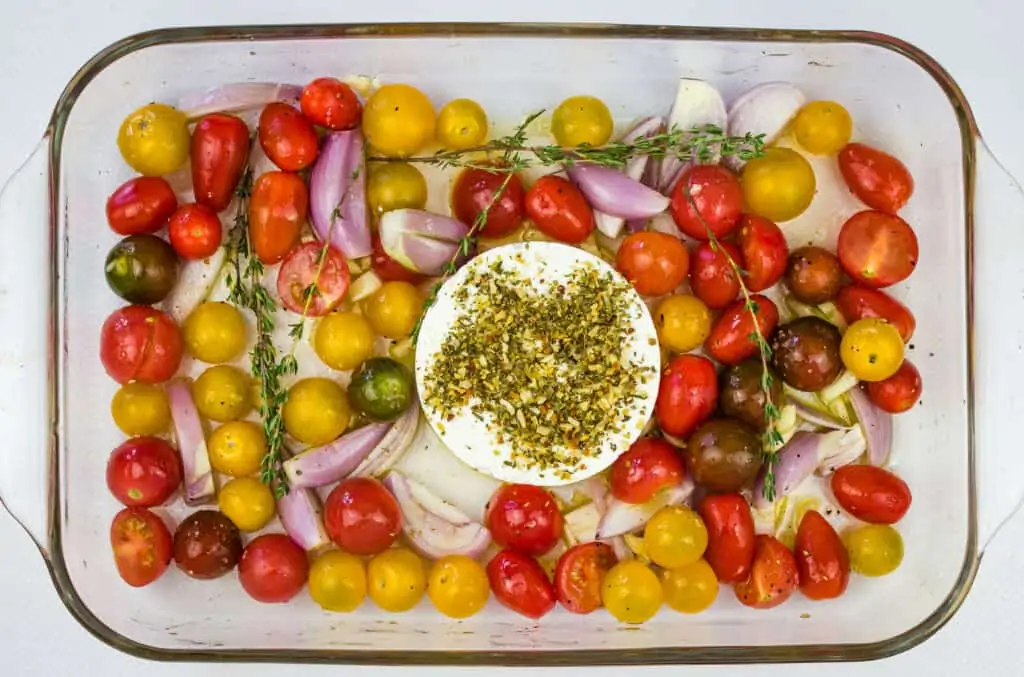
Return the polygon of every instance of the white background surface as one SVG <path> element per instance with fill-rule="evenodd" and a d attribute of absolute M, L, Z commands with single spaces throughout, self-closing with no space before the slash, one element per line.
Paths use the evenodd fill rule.
<path fill-rule="evenodd" d="M 515 2 L 428 0 L 418 11 L 402 0 L 245 0 L 0 0 L 0 179 L 12 173 L 33 148 L 65 83 L 85 60 L 111 42 L 138 31 L 169 26 L 214 24 L 457 20 L 602 21 L 663 24 L 862 29 L 884 32 L 909 40 L 937 58 L 957 79 L 972 105 L 990 147 L 1016 176 L 1024 179 L 1024 136 L 1020 132 L 1024 93 L 1019 74 L 1024 52 L 1019 30 L 1024 6 L 1011 0 L 951 4 L 946 10 L 930 0 L 881 0 L 736 2 L 727 0 L 587 0 L 519 0 Z M 368 674 L 371 669 L 380 677 L 397 674 L 397 669 L 257 666 L 204 666 L 146 663 L 120 654 L 93 639 L 66 612 L 30 539 L 0 510 L 0 675 L 7 677 L 74 675 L 180 675 L 220 677 L 278 675 Z M 686 676 L 758 674 L 830 677 L 870 673 L 876 677 L 901 676 L 919 671 L 932 677 L 969 674 L 1012 675 L 1024 673 L 1020 632 L 1024 627 L 1024 516 L 1013 518 L 987 551 L 969 599 L 954 619 L 925 645 L 895 658 L 871 664 L 804 666 L 685 668 Z M 2 246 L 17 247 L 18 233 L 43 224 L 2 223 L 0 229 Z M 16 431 L 6 431 L 1 454 L 43 452 L 19 447 Z M 2 331 L 16 331 L 18 318 L 1 306 Z M 611 677 L 616 669 L 587 669 L 587 677 Z M 679 668 L 643 669 L 645 675 L 679 674 Z M 450 675 L 452 671 L 438 667 L 417 674 Z"/>

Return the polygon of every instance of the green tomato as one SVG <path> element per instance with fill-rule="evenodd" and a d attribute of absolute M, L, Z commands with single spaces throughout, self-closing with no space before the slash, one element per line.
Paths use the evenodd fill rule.
<path fill-rule="evenodd" d="M 175 286 L 178 274 L 178 258 L 170 244 L 157 236 L 146 234 L 137 234 L 126 237 L 113 247 L 108 254 L 105 265 L 106 279 L 110 287 L 118 296 L 133 304 L 150 305 L 163 301 Z"/>
<path fill-rule="evenodd" d="M 372 213 L 378 216 L 388 211 L 405 208 L 414 209 L 423 209 L 427 201 L 428 189 L 425 177 L 414 165 L 406 163 L 378 163 L 370 165 L 367 184 L 367 201 Z"/>
<path fill-rule="evenodd" d="M 353 376 L 348 389 L 349 401 L 359 410 L 375 420 L 393 420 L 402 414 L 411 404 L 413 392 L 413 379 L 409 370 L 395 360 L 385 357 L 378 357 L 367 360 Z"/>

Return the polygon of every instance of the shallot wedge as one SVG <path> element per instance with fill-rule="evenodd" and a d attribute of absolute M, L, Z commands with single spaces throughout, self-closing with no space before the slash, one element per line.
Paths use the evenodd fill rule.
<path fill-rule="evenodd" d="M 394 496 L 401 510 L 403 531 L 415 549 L 425 556 L 434 559 L 450 555 L 463 555 L 477 559 L 486 550 L 491 541 L 491 534 L 482 524 L 475 522 L 456 508 L 430 493 L 427 489 L 410 480 L 397 471 L 391 471 L 384 480 L 384 484 Z"/>
<path fill-rule="evenodd" d="M 796 433 L 777 454 L 774 468 L 776 501 L 790 494 L 817 470 L 823 474 L 829 474 L 837 468 L 855 462 L 865 452 L 865 439 L 858 427 L 822 433 L 802 431 Z M 766 508 L 773 504 L 764 495 L 764 476 L 762 472 L 753 492 L 753 504 L 756 509 Z"/>
<path fill-rule="evenodd" d="M 691 479 L 686 478 L 679 484 L 662 490 L 647 502 L 640 504 L 625 503 L 613 497 L 608 499 L 606 509 L 598 526 L 596 535 L 597 539 L 606 539 L 637 531 L 645 525 L 656 512 L 666 506 L 683 504 L 693 492 L 694 485 Z"/>
<path fill-rule="evenodd" d="M 664 126 L 664 120 L 660 117 L 647 117 L 625 132 L 619 140 L 624 143 L 632 144 L 661 132 Z M 626 224 L 626 219 L 620 216 L 610 215 L 595 208 L 594 213 L 595 223 L 599 232 L 608 238 L 615 239 L 621 234 L 623 228 Z M 654 161 L 648 154 L 636 154 L 627 161 L 623 171 L 624 175 L 651 188 L 650 184 L 644 179 L 649 173 L 649 167 Z M 630 219 L 635 229 L 636 224 L 641 224 L 640 229 L 646 224 L 646 218 Z"/>
<path fill-rule="evenodd" d="M 316 236 L 323 242 L 329 236 L 332 244 L 350 260 L 369 256 L 372 250 L 371 237 L 366 200 L 366 173 L 363 136 L 359 129 L 328 133 L 310 176 L 310 216 Z"/>
<path fill-rule="evenodd" d="M 184 473 L 184 500 L 187 505 L 194 506 L 209 503 L 215 497 L 216 489 L 207 446 L 200 418 L 191 393 L 190 382 L 183 380 L 175 380 L 167 386 L 167 391 L 176 440 L 181 454 Z"/>
<path fill-rule="evenodd" d="M 291 488 L 315 488 L 336 482 L 346 477 L 362 463 L 386 435 L 394 424 L 388 423 L 371 423 L 344 435 L 328 444 L 310 449 L 288 459 L 282 464 Z"/>
<path fill-rule="evenodd" d="M 409 270 L 432 276 L 439 275 L 458 253 L 462 239 L 468 234 L 468 226 L 453 218 L 418 209 L 397 209 L 385 213 L 380 220 L 379 229 L 383 250 L 392 258 Z"/>
<path fill-rule="evenodd" d="M 290 538 L 307 551 L 318 549 L 331 544 L 322 520 L 322 508 L 317 493 L 311 489 L 302 489 L 292 486 L 287 494 L 277 500 L 277 510 L 284 529 Z"/>
<path fill-rule="evenodd" d="M 893 433 L 893 416 L 873 404 L 864 392 L 857 387 L 848 391 L 848 395 L 858 421 L 858 425 L 863 431 L 867 447 L 867 460 L 871 465 L 880 466 L 884 465 L 888 459 L 891 449 Z"/>
<path fill-rule="evenodd" d="M 269 103 L 280 102 L 298 106 L 303 87 L 290 84 L 274 83 L 241 82 L 243 83 L 229 83 L 205 90 L 188 92 L 177 101 L 177 108 L 185 113 L 187 119 L 194 120 L 212 113 L 234 113 L 250 109 L 261 108 Z"/>
<path fill-rule="evenodd" d="M 747 91 L 732 103 L 728 111 L 728 135 L 733 136 L 742 136 L 746 134 L 763 135 L 765 144 L 772 143 L 780 136 L 788 123 L 806 102 L 806 97 L 797 87 L 787 82 L 771 82 L 759 85 Z M 736 169 L 741 167 L 743 163 L 736 155 L 726 159 L 726 163 Z"/>
<path fill-rule="evenodd" d="M 715 87 L 703 80 L 690 78 L 680 78 L 675 100 L 668 119 L 668 129 L 689 132 L 694 129 L 710 126 L 724 130 L 727 120 L 726 108 L 721 95 Z M 669 192 L 685 169 L 693 161 L 686 161 L 674 156 L 667 156 L 662 159 L 656 187 L 663 193 Z M 717 155 L 706 159 L 711 162 L 717 162 Z"/>
<path fill-rule="evenodd" d="M 416 435 L 420 424 L 420 407 L 415 403 L 393 422 L 387 433 L 357 467 L 352 473 L 353 476 L 379 476 L 385 474 L 398 462 L 408 449 Z"/>

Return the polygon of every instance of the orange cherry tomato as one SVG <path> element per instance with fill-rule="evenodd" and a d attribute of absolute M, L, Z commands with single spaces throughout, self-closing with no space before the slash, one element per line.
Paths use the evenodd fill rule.
<path fill-rule="evenodd" d="M 896 158 L 879 150 L 860 143 L 850 143 L 842 149 L 838 155 L 838 162 L 841 174 L 851 191 L 869 207 L 893 215 L 906 204 L 914 191 L 914 181 L 908 169 Z"/>
<path fill-rule="evenodd" d="M 911 227 L 900 217 L 878 211 L 864 210 L 850 217 L 843 225 L 838 238 L 838 257 L 845 272 L 863 285 L 874 288 L 883 288 L 897 283 L 910 276 L 917 264 L 919 252 L 917 238 Z"/>
<path fill-rule="evenodd" d="M 616 267 L 633 285 L 640 294 L 646 296 L 659 296 L 669 293 L 683 283 L 689 270 L 689 263 L 687 251 L 681 240 L 670 235 L 654 232 L 641 232 L 628 235 L 620 245 L 616 258 Z"/>
<path fill-rule="evenodd" d="M 542 232 L 563 242 L 571 244 L 580 244 L 594 231 L 595 224 L 592 210 L 582 193 L 576 186 L 566 179 L 555 175 L 548 175 L 541 178 L 526 192 L 525 207 L 527 215 Z"/>
<path fill-rule="evenodd" d="M 813 600 L 833 599 L 843 594 L 847 588 L 850 572 L 849 556 L 840 538 L 832 526 L 818 512 L 811 510 L 806 513 L 799 524 L 795 540 L 794 552 L 799 576 L 799 586 L 805 596 Z"/>
<path fill-rule="evenodd" d="M 705 351 L 714 359 L 723 364 L 732 365 L 758 354 L 759 348 L 756 342 L 750 339 L 754 329 L 754 320 L 746 301 L 741 299 L 726 308 L 714 323 L 705 345 Z M 778 310 L 773 301 L 763 295 L 755 294 L 751 298 L 761 335 L 767 340 L 775 330 L 779 318 Z"/>
<path fill-rule="evenodd" d="M 263 174 L 256 180 L 249 203 L 249 226 L 253 247 L 259 259 L 268 265 L 281 261 L 296 244 L 307 218 L 309 198 L 307 186 L 298 175 L 279 171 L 271 171 Z"/>

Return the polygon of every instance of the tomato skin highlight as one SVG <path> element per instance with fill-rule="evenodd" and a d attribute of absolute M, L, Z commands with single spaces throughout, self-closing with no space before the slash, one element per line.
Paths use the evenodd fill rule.
<path fill-rule="evenodd" d="M 491 206 L 494 195 L 509 176 L 505 173 L 476 167 L 464 169 L 458 176 L 453 186 L 451 199 L 453 216 L 470 227 L 486 208 L 487 220 L 479 232 L 482 237 L 500 237 L 508 234 L 517 229 L 523 220 L 525 212 L 525 193 L 522 182 L 518 174 L 513 174 L 497 202 Z"/>
<path fill-rule="evenodd" d="M 187 204 L 179 207 L 170 218 L 168 224 L 168 238 L 176 253 L 184 259 L 199 260 L 212 256 L 221 244 L 223 227 L 219 218 L 211 209 L 200 204 Z"/>
<path fill-rule="evenodd" d="M 552 495 L 538 486 L 522 484 L 502 485 L 488 503 L 485 513 L 485 522 L 495 542 L 500 546 L 532 556 L 539 556 L 550 550 L 561 537 L 564 529 L 564 519 Z"/>
<path fill-rule="evenodd" d="M 838 257 L 845 272 L 856 281 L 870 288 L 884 288 L 905 280 L 913 273 L 918 261 L 919 251 L 917 238 L 912 228 L 900 217 L 877 211 L 865 210 L 851 216 L 841 228 L 838 239 Z"/>
<path fill-rule="evenodd" d="M 909 201 L 914 189 L 914 181 L 908 169 L 896 158 L 882 151 L 860 143 L 849 143 L 838 154 L 838 163 L 840 171 L 849 189 L 870 208 L 891 214 L 898 212 Z"/>
<path fill-rule="evenodd" d="M 872 382 L 865 382 L 864 387 L 870 401 L 887 413 L 896 414 L 905 412 L 912 408 L 920 399 L 923 387 L 919 370 L 908 360 L 904 359 L 898 371 L 891 377 L 882 381 Z"/>
<path fill-rule="evenodd" d="M 346 262 L 341 254 L 332 246 L 327 247 L 325 257 L 321 267 L 320 257 L 325 248 L 318 242 L 307 242 L 296 247 L 288 255 L 279 268 L 276 286 L 283 305 L 290 311 L 300 314 L 304 312 L 309 317 L 320 317 L 332 311 L 342 301 L 350 283 L 350 273 Z M 318 293 L 310 297 L 307 308 L 306 289 L 316 281 Z"/>
<path fill-rule="evenodd" d="M 842 508 L 861 521 L 876 524 L 894 524 L 902 518 L 910 507 L 913 498 L 907 483 L 891 472 L 874 466 L 864 465 L 849 465 L 838 469 L 832 476 L 830 484 L 836 499 Z"/>
<path fill-rule="evenodd" d="M 685 438 L 702 423 L 712 416 L 718 401 L 718 380 L 714 365 L 705 357 L 693 355 L 682 355 L 673 358 L 662 374 L 655 406 L 655 415 L 659 426 L 665 433 L 677 437 Z"/>
<path fill-rule="evenodd" d="M 192 135 L 190 155 L 195 201 L 219 213 L 231 202 L 247 161 L 250 148 L 249 129 L 240 118 L 222 113 L 213 113 L 198 120 Z"/>
<path fill-rule="evenodd" d="M 719 241 L 733 232 L 737 226 L 742 211 L 743 197 L 741 185 L 735 174 L 717 165 L 697 165 L 685 171 L 671 191 L 670 211 L 680 232 L 696 240 L 709 241 L 708 228 Z"/>
<path fill-rule="evenodd" d="M 147 306 L 132 305 L 114 311 L 105 321 L 101 330 L 101 360 L 108 375 L 120 384 L 133 380 L 149 383 L 158 383 L 168 380 L 177 371 L 183 352 L 183 340 L 177 326 L 170 317 L 161 311 Z"/>
<path fill-rule="evenodd" d="M 650 499 L 661 489 L 681 483 L 685 474 L 683 463 L 677 452 L 669 443 L 657 438 L 641 438 L 632 444 L 626 452 L 617 458 L 611 467 L 608 479 L 611 492 L 619 501 L 636 504 L 643 503 Z"/>
<path fill-rule="evenodd" d="M 688 254 L 684 245 L 679 239 L 667 234 L 654 232 L 642 232 L 629 235 L 622 242 L 616 255 L 616 267 L 631 283 L 639 294 L 646 296 L 660 296 L 671 292 L 685 281 L 690 266 Z"/>
<path fill-rule="evenodd" d="M 744 579 L 750 571 L 755 551 L 755 530 L 750 508 L 745 499 L 738 493 L 709 495 L 699 505 L 699 513 L 705 524 L 708 534 L 708 545 L 704 556 L 714 571 L 719 581 L 725 583 L 733 583 Z"/>
<path fill-rule="evenodd" d="M 106 203 L 106 213 L 109 226 L 116 233 L 121 235 L 144 234 L 152 234 L 160 230 L 166 223 L 177 207 L 177 198 L 169 183 L 161 177 L 136 177 L 119 186 L 110 196 Z"/>
<path fill-rule="evenodd" d="M 849 581 L 850 569 L 849 556 L 839 536 L 831 525 L 817 512 L 812 510 L 806 513 L 799 524 L 795 539 L 794 554 L 799 576 L 799 587 L 804 596 L 814 600 L 833 599 L 842 595 L 846 589 Z"/>
<path fill-rule="evenodd" d="M 379 481 L 370 478 L 350 477 L 337 485 L 332 491 L 324 505 L 324 525 L 330 539 L 342 549 L 357 555 L 375 555 L 389 548 L 397 538 L 401 528 L 402 516 L 397 501 Z"/>
<path fill-rule="evenodd" d="M 885 319 L 899 331 L 905 343 L 909 342 L 916 328 L 916 321 L 909 308 L 882 291 L 857 284 L 841 288 L 835 300 L 836 305 L 849 325 L 863 318 L 878 318 Z"/>
<path fill-rule="evenodd" d="M 740 293 L 740 281 L 728 260 L 729 256 L 742 269 L 743 263 L 740 250 L 733 243 L 721 242 L 714 249 L 709 242 L 701 242 L 690 252 L 691 288 L 694 294 L 710 308 L 721 309 L 733 302 Z"/>
<path fill-rule="evenodd" d="M 733 365 L 760 353 L 756 343 L 749 339 L 754 330 L 754 320 L 746 306 L 746 302 L 741 299 L 726 308 L 714 323 L 708 338 L 705 343 L 705 351 L 715 360 L 726 365 Z M 758 324 L 762 337 L 767 341 L 778 324 L 778 310 L 774 302 L 765 296 L 753 294 L 750 301 L 757 305 L 756 315 L 758 319 Z"/>
<path fill-rule="evenodd" d="M 771 287 L 781 279 L 787 267 L 789 253 L 788 244 L 780 228 L 773 222 L 761 216 L 745 214 L 740 217 L 736 240 L 742 255 L 742 259 L 735 259 L 747 273 L 746 282 L 748 290 L 752 292 L 759 292 Z"/>
<path fill-rule="evenodd" d="M 258 125 L 258 136 L 261 147 L 272 162 L 284 171 L 297 172 L 311 165 L 315 160 L 319 151 L 318 140 L 315 129 L 308 119 L 292 106 L 279 102 L 274 102 L 267 105 L 261 113 Z"/>
<path fill-rule="evenodd" d="M 261 262 L 268 265 L 281 261 L 297 243 L 308 215 L 309 200 L 308 189 L 305 183 L 298 175 L 285 172 L 271 171 L 261 175 L 255 182 L 249 202 L 249 230 L 254 250 Z"/>
<path fill-rule="evenodd" d="M 175 492 L 181 483 L 183 473 L 181 459 L 176 449 L 160 438 L 145 436 L 129 439 L 113 450 L 108 460 L 106 471 L 107 485 L 113 495 L 126 506 L 150 507 L 162 504 Z"/>
<path fill-rule="evenodd" d="M 618 562 L 612 546 L 600 542 L 578 543 L 562 554 L 556 565 L 554 575 L 554 588 L 557 601 L 570 612 L 578 614 L 589 614 L 601 606 L 601 588 L 604 576 Z"/>
<path fill-rule="evenodd" d="M 744 605 L 759 609 L 768 609 L 779 605 L 786 601 L 798 587 L 799 577 L 796 560 L 788 548 L 774 537 L 761 534 L 756 536 L 754 556 L 748 576 L 735 584 L 734 589 L 737 599 Z"/>
<path fill-rule="evenodd" d="M 314 80 L 305 86 L 300 96 L 300 105 L 303 115 L 315 124 L 334 130 L 344 130 L 351 129 L 358 125 L 362 115 L 362 105 L 355 93 L 348 85 L 333 77 L 322 77 Z"/>
<path fill-rule="evenodd" d="M 519 614 L 534 619 L 539 619 L 553 609 L 556 603 L 555 592 L 542 567 L 533 559 L 521 553 L 509 550 L 502 550 L 489 561 L 486 568 L 491 589 L 495 597 L 502 605 Z"/>
<path fill-rule="evenodd" d="M 595 229 L 593 213 L 581 191 L 567 179 L 553 175 L 548 175 L 539 179 L 526 193 L 524 204 L 527 215 L 542 232 L 563 242 L 571 244 L 578 244 L 584 241 Z"/>
<path fill-rule="evenodd" d="M 309 566 L 305 551 L 284 534 L 264 534 L 254 539 L 243 550 L 238 566 L 240 582 L 246 593 L 255 600 L 264 603 L 284 603 L 290 601 L 304 586 L 308 577 Z"/>
<path fill-rule="evenodd" d="M 172 555 L 172 539 L 169 529 L 160 517 L 144 507 L 126 507 L 116 514 L 112 522 L 110 530 L 110 542 L 119 576 L 131 587 L 143 587 L 157 580 L 168 568 Z"/>

